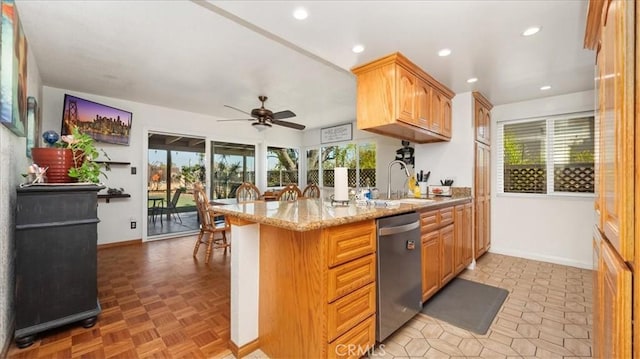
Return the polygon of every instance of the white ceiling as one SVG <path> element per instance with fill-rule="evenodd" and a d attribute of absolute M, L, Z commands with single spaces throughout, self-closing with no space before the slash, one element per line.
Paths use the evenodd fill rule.
<path fill-rule="evenodd" d="M 275 111 L 290 109 L 298 115 L 290 120 L 314 128 L 353 120 L 355 116 L 355 79 L 348 69 L 398 50 L 456 93 L 479 90 L 496 105 L 592 89 L 594 52 L 582 49 L 587 1 L 323 1 L 214 1 L 202 2 L 180 1 L 38 1 L 16 0 L 17 6 L 29 46 L 35 57 L 45 85 L 191 111 L 226 118 L 247 118 L 242 113 L 226 108 L 225 104 L 249 111 L 259 105 L 257 95 L 269 95 L 266 107 Z M 294 19 L 291 12 L 300 5 L 308 10 L 309 16 L 304 22 Z M 522 30 L 534 25 L 541 26 L 543 31 L 532 37 L 521 37 Z M 437 50 L 447 47 L 453 51 L 450 57 L 437 57 Z M 350 50 L 357 42 L 365 45 L 364 53 L 355 54 Z M 465 82 L 470 76 L 480 79 L 475 85 Z M 552 85 L 552 90 L 540 91 L 542 85 Z"/>

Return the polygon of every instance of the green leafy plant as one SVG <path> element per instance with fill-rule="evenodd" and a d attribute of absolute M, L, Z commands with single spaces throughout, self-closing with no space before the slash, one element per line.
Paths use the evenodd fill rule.
<path fill-rule="evenodd" d="M 101 174 L 106 178 L 108 177 L 102 171 L 103 165 L 94 161 L 100 154 L 94 144 L 94 140 L 88 135 L 80 132 L 77 127 L 73 127 L 71 136 L 62 136 L 62 142 L 57 142 L 57 146 L 71 149 L 74 161 L 74 166 L 70 168 L 68 173 L 69 177 L 76 178 L 80 182 L 99 183 Z M 108 159 L 110 159 L 108 155 L 101 149 L 102 154 Z"/>

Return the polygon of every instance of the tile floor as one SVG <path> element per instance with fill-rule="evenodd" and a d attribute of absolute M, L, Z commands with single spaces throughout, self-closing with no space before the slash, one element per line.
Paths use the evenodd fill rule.
<path fill-rule="evenodd" d="M 488 253 L 479 259 L 476 270 L 467 270 L 459 277 L 507 289 L 510 293 L 487 333 L 479 335 L 453 326 L 420 313 L 390 337 L 368 356 L 372 358 L 503 358 L 591 358 L 592 294 L 592 271 L 559 265 Z M 258 350 L 249 356 L 256 359 L 269 358 L 262 352 Z M 232 359 L 230 354 L 223 359 Z"/>
<path fill-rule="evenodd" d="M 229 256 L 217 250 L 208 266 L 203 263 L 204 250 L 194 260 L 191 255 L 195 236 L 100 250 L 98 254 L 99 297 L 103 311 L 95 327 L 87 329 L 74 325 L 43 333 L 33 346 L 21 350 L 12 345 L 8 358 L 81 357 L 109 358 L 114 357 L 131 358 L 216 357 L 233 358 L 226 346 L 229 336 Z M 460 277 L 508 289 L 510 293 L 486 335 L 479 335 L 451 326 L 444 322 L 419 314 L 384 342 L 370 357 L 375 358 L 404 358 L 408 357 L 433 358 L 479 357 L 490 358 L 564 358 L 591 357 L 591 309 L 592 271 L 489 253 L 479 259 L 476 270 L 463 272 Z M 249 357 L 267 358 L 260 350 Z"/>

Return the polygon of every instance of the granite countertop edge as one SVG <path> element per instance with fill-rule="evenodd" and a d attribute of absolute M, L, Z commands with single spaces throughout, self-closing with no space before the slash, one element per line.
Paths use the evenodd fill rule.
<path fill-rule="evenodd" d="M 277 218 L 247 212 L 238 210 L 236 205 L 216 205 L 211 207 L 217 212 L 248 221 L 301 232 L 314 230 L 373 219 L 375 219 L 408 212 L 432 210 L 456 205 L 471 201 L 473 197 L 467 196 L 461 196 L 457 197 L 448 197 L 438 198 L 433 201 L 425 201 L 425 203 L 403 203 L 396 207 L 375 207 L 373 211 L 354 215 L 329 218 L 322 216 L 301 221 L 293 218 L 289 219 Z M 348 206 L 358 207 L 354 203 Z"/>

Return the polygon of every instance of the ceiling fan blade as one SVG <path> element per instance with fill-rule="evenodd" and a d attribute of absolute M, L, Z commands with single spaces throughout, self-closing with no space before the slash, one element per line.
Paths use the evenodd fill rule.
<path fill-rule="evenodd" d="M 304 130 L 306 126 L 300 124 L 294 123 L 287 121 L 275 120 L 275 119 L 271 121 L 273 124 L 291 128 L 294 129 L 300 130 Z"/>
<path fill-rule="evenodd" d="M 251 114 L 245 111 L 232 106 L 226 105 L 223 106 L 229 108 L 230 108 L 243 113 L 248 115 L 251 116 Z"/>
<path fill-rule="evenodd" d="M 272 119 L 277 120 L 289 118 L 297 116 L 292 111 L 286 110 L 284 111 L 277 112 L 272 114 Z"/>
<path fill-rule="evenodd" d="M 250 119 L 223 119 L 217 120 L 218 122 L 229 121 L 253 121 L 256 119 L 252 118 Z"/>

